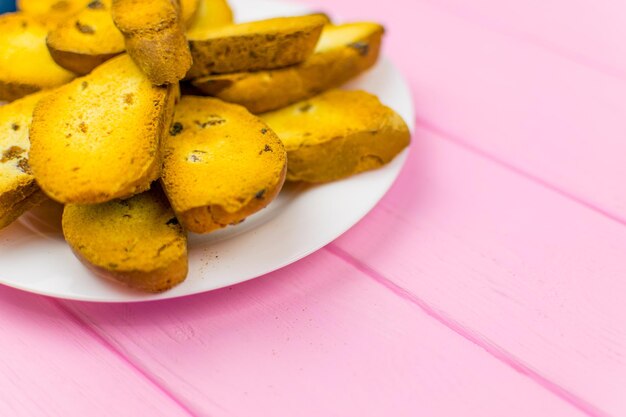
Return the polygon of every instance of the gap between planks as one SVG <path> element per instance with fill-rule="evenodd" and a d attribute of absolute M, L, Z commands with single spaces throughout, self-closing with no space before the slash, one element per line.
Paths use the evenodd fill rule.
<path fill-rule="evenodd" d="M 414 294 L 396 284 L 338 247 L 331 243 L 323 249 L 361 272 L 402 299 L 418 307 L 423 313 L 468 341 L 480 347 L 495 359 L 530 379 L 557 397 L 584 413 L 592 417 L 606 417 L 608 414 L 551 381 L 485 338 L 460 324 L 429 305 Z M 625 227 L 626 220 L 615 214 L 610 212 L 531 173 L 500 159 L 418 116 L 416 120 L 419 125 L 443 139 L 479 157 L 518 175 L 575 203 L 583 206 Z M 622 81 L 626 81 L 626 73 L 595 61 L 583 55 L 577 54 L 532 36 L 508 30 L 492 22 L 488 19 L 463 13 L 459 13 L 428 1 L 428 4 L 448 13 L 480 25 L 496 33 L 539 48 L 579 65 L 598 71 Z M 147 371 L 142 369 L 104 337 L 92 328 L 93 324 L 87 322 L 78 316 L 61 301 L 51 298 L 51 303 L 94 338 L 121 361 L 131 367 L 189 415 L 197 417 L 190 409 Z"/>
<path fill-rule="evenodd" d="M 495 359 L 528 378 L 557 397 L 591 417 L 608 417 L 608 414 L 570 392 L 537 372 L 501 348 L 461 325 L 451 318 L 433 308 L 414 294 L 401 287 L 331 243 L 323 249 L 366 275 L 402 299 L 417 306 L 423 313 L 468 341 L 480 347 Z M 482 159 L 494 164 L 531 182 L 563 197 L 619 224 L 626 227 L 626 220 L 548 182 L 475 146 L 416 115 L 416 124 L 440 138 Z M 184 411 L 192 417 L 197 417 L 186 405 L 147 371 L 140 367 L 93 328 L 93 324 L 88 323 L 79 317 L 60 300 L 50 298 L 51 303 L 87 332 L 115 356 L 132 368 Z"/>
<path fill-rule="evenodd" d="M 367 276 L 402 299 L 416 306 L 429 317 L 469 342 L 478 346 L 495 359 L 517 372 L 527 377 L 536 384 L 590 417 L 609 417 L 609 414 L 584 400 L 540 374 L 506 351 L 473 331 L 461 325 L 441 312 L 435 309 L 411 292 L 396 284 L 377 271 L 361 262 L 342 249 L 331 243 L 323 249 Z"/>
<path fill-rule="evenodd" d="M 435 124 L 417 115 L 415 120 L 417 125 L 438 137 L 472 154 L 490 162 L 529 181 L 555 193 L 563 197 L 576 204 L 581 205 L 594 212 L 622 226 L 626 226 L 626 220 L 619 215 L 603 208 L 591 202 L 548 181 L 543 179 L 536 175 L 502 159 L 475 145 L 453 134 L 446 131 Z"/>
<path fill-rule="evenodd" d="M 323 249 L 367 276 L 400 298 L 414 305 L 430 318 L 457 334 L 470 343 L 477 345 L 495 359 L 517 372 L 525 376 L 558 398 L 591 417 L 610 417 L 607 413 L 555 383 L 528 366 L 508 352 L 439 311 L 435 309 L 414 294 L 391 281 L 375 270 L 364 264 L 332 243 Z M 569 200 L 618 223 L 626 226 L 626 221 L 617 216 L 590 203 L 526 171 L 496 157 L 456 136 L 449 133 L 432 123 L 417 116 L 416 123 L 426 130 L 471 154 L 496 165 Z M 147 371 L 142 368 L 93 328 L 94 324 L 83 320 L 60 300 L 50 298 L 51 303 L 94 338 L 122 362 L 136 371 L 191 417 L 197 417 L 195 413 Z"/>

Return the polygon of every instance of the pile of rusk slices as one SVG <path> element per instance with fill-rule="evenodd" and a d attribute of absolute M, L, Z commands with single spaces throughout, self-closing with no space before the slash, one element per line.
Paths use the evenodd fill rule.
<path fill-rule="evenodd" d="M 96 270 L 130 287 L 149 292 L 165 291 L 183 281 L 188 273 L 187 232 L 208 233 L 241 221 L 268 205 L 279 193 L 285 180 L 321 183 L 340 179 L 385 165 L 409 144 L 410 134 L 404 120 L 370 93 L 335 89 L 377 63 L 384 28 L 378 24 L 365 22 L 333 25 L 323 13 L 234 24 L 231 9 L 224 0 L 20 0 L 17 12 L 0 16 L 0 101 L 10 102 L 0 107 L 0 229 L 48 197 L 64 205 L 62 223 L 64 236 L 76 255 Z"/>

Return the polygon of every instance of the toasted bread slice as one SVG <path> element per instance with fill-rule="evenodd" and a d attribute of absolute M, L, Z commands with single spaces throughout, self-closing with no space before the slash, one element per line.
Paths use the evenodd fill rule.
<path fill-rule="evenodd" d="M 38 19 L 53 24 L 60 23 L 77 13 L 94 0 L 17 0 L 17 9 Z"/>
<path fill-rule="evenodd" d="M 254 114 L 274 110 L 313 96 L 332 88 L 338 87 L 373 66 L 378 59 L 384 28 L 378 24 L 365 22 L 346 24 L 338 26 L 330 25 L 325 26 L 314 54 L 301 64 L 285 68 L 263 71 L 212 75 L 194 80 L 193 85 L 204 93 L 226 101 L 243 105 Z"/>
<path fill-rule="evenodd" d="M 156 189 L 145 192 L 125 200 L 119 200 L 93 205 L 66 205 L 63 214 L 62 225 L 65 238 L 77 255 L 90 264 L 98 271 L 132 288 L 150 292 L 160 292 L 174 287 L 185 279 L 188 271 L 187 246 L 186 233 L 178 222 L 162 191 L 157 185 Z"/>
<path fill-rule="evenodd" d="M 85 75 L 102 63 L 126 50 L 124 37 L 113 21 L 111 13 L 111 6 L 112 0 L 93 0 L 84 9 L 70 17 L 51 31 L 48 36 L 47 43 L 51 56 L 61 66 L 79 75 Z M 216 3 L 216 6 L 223 6 L 228 7 L 224 0 L 181 0 L 181 7 L 182 19 L 190 25 L 195 22 L 202 27 L 210 24 L 212 28 L 222 19 L 223 13 L 218 7 L 207 7 L 203 3 Z M 197 8 L 203 6 L 204 17 L 198 16 Z M 232 22 L 232 15 L 231 20 L 223 24 Z M 218 16 L 213 16 L 216 11 Z"/>
<path fill-rule="evenodd" d="M 45 194 L 39 189 L 35 187 L 35 190 L 26 197 L 22 195 L 18 196 L 23 198 L 17 198 L 15 203 L 10 206 L 4 207 L 0 207 L 0 229 L 9 226 L 23 214 L 40 205 L 45 201 L 50 201 Z"/>
<path fill-rule="evenodd" d="M 199 33 L 216 28 L 233 24 L 233 12 L 226 0 L 200 0 L 198 3 L 198 7 L 195 15 L 188 25 L 187 32 L 187 37 L 195 37 L 194 33 Z"/>
<path fill-rule="evenodd" d="M 187 77 L 192 79 L 215 73 L 223 73 L 260 70 L 284 67 L 302 62 L 312 53 L 318 40 L 323 27 L 328 22 L 322 14 L 303 16 L 278 18 L 227 26 L 203 31 L 195 31 L 189 34 L 190 47 L 193 58 L 193 65 Z"/>
<path fill-rule="evenodd" d="M 90 72 L 97 66 L 126 50 L 124 38 L 113 22 L 110 11 L 111 0 L 94 0 L 81 11 L 60 24 L 49 33 L 46 41 L 52 58 L 61 66 L 77 74 L 84 75 Z"/>
<path fill-rule="evenodd" d="M 177 108 L 170 134 L 164 142 L 164 160 L 161 180 L 167 195 L 179 219 L 185 228 L 195 233 L 206 233 L 241 221 L 268 205 L 279 192 L 285 179 L 286 165 L 286 154 L 282 144 L 274 132 L 264 123 L 241 106 L 226 103 L 214 98 L 183 96 Z"/>
<path fill-rule="evenodd" d="M 113 0 L 112 11 L 113 20 L 125 38 L 126 49 L 135 62 L 155 85 L 171 84 L 176 83 L 183 78 L 191 66 L 191 57 L 182 21 L 180 3 L 176 0 L 156 0 L 148 2 L 141 0 Z"/>
<path fill-rule="evenodd" d="M 195 18 L 198 12 L 200 0 L 180 0 L 180 6 L 181 20 L 184 26 L 188 27 Z"/>
<path fill-rule="evenodd" d="M 8 225 L 29 209 L 43 200 L 43 195 L 36 184 L 35 179 L 31 172 L 28 162 L 28 155 L 30 147 L 29 136 L 29 129 L 31 124 L 33 109 L 40 99 L 47 93 L 39 92 L 17 100 L 7 105 L 0 106 L 0 229 Z"/>
<path fill-rule="evenodd" d="M 39 185 L 51 198 L 62 203 L 93 204 L 126 197 L 148 189 L 151 182 L 159 177 L 161 159 L 159 151 L 161 138 L 170 125 L 178 92 L 178 84 L 165 87 L 154 86 L 125 53 L 109 61 L 97 68 L 90 74 L 59 88 L 39 102 L 35 109 L 31 129 L 31 143 L 30 164 Z"/>
<path fill-rule="evenodd" d="M 48 52 L 45 40 L 50 27 L 31 16 L 21 13 L 0 15 L 0 101 L 11 101 L 42 89 L 49 88 L 64 84 L 73 79 L 75 75 L 55 63 Z"/>
<path fill-rule="evenodd" d="M 377 97 L 362 91 L 331 90 L 319 96 L 261 116 L 282 140 L 288 153 L 288 180 L 318 183 L 331 181 L 347 177 L 360 172 L 377 168 L 389 162 L 410 143 L 410 135 L 407 125 L 397 113 L 380 103 Z"/>

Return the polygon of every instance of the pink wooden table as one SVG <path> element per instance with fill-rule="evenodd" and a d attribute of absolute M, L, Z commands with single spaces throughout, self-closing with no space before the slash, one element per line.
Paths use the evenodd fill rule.
<path fill-rule="evenodd" d="M 378 19 L 388 26 L 386 51 L 409 78 L 415 97 L 418 127 L 409 161 L 396 185 L 369 216 L 340 239 L 301 262 L 257 280 L 223 290 L 173 301 L 131 305 L 100 305 L 47 299 L 0 286 L 0 416 L 287 416 L 291 417 L 468 416 L 626 416 L 626 3 L 622 0 L 393 0 L 383 2 L 348 0 L 310 0 L 311 5 L 351 19 Z"/>

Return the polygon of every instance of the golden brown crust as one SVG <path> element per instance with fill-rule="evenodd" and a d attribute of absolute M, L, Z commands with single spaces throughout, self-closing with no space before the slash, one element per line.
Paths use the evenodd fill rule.
<path fill-rule="evenodd" d="M 124 51 L 108 54 L 100 54 L 92 55 L 79 52 L 64 51 L 49 45 L 51 57 L 61 66 L 79 75 L 85 75 L 91 72 L 93 69 L 123 52 Z"/>
<path fill-rule="evenodd" d="M 96 205 L 66 205 L 63 214 L 63 232 L 67 241 L 78 256 L 99 271 L 104 273 L 109 277 L 132 288 L 150 292 L 160 292 L 171 288 L 184 280 L 188 272 L 186 233 L 177 221 L 162 191 L 157 187 L 126 200 L 118 200 Z"/>
<path fill-rule="evenodd" d="M 217 204 L 193 208 L 189 210 L 178 213 L 177 216 L 186 229 L 195 233 L 208 233 L 231 225 L 235 225 L 241 222 L 253 214 L 267 207 L 279 194 L 286 179 L 287 165 L 285 164 L 278 177 L 278 180 L 274 186 L 259 196 L 251 200 L 236 212 L 231 213 L 223 209 L 223 207 Z"/>
<path fill-rule="evenodd" d="M 32 84 L 27 84 L 19 82 L 6 81 L 0 80 L 0 101 L 5 101 L 10 102 L 34 93 L 42 89 L 40 86 Z"/>
<path fill-rule="evenodd" d="M 354 23 L 337 26 L 327 25 L 323 30 L 316 52 L 301 64 L 281 69 L 253 72 L 212 75 L 194 80 L 193 85 L 204 93 L 226 101 L 242 105 L 255 114 L 274 110 L 316 95 L 331 88 L 338 87 L 373 66 L 378 59 L 384 28 L 376 23 Z"/>
<path fill-rule="evenodd" d="M 46 92 L 41 92 L 22 98 L 4 106 L 0 106 L 0 228 L 7 226 L 25 212 L 42 201 L 42 195 L 37 186 L 34 177 L 30 171 L 28 160 L 29 148 L 29 129 L 31 124 L 33 109 L 39 100 L 45 96 Z"/>
<path fill-rule="evenodd" d="M 154 87 L 128 56 L 123 55 L 109 61 L 96 69 L 92 73 L 56 90 L 40 102 L 35 109 L 31 131 L 31 145 L 30 163 L 34 174 L 42 189 L 52 198 L 62 203 L 93 204 L 126 197 L 148 189 L 151 182 L 158 178 L 160 170 L 160 142 L 170 124 L 178 94 L 178 86 Z"/>
<path fill-rule="evenodd" d="M 278 137 L 259 119 L 240 106 L 226 103 L 212 98 L 184 96 L 177 108 L 170 134 L 164 142 L 164 161 L 161 181 L 171 203 L 181 222 L 188 230 L 198 233 L 206 233 L 239 222 L 269 204 L 279 192 L 284 182 L 286 169 L 286 153 Z"/>
<path fill-rule="evenodd" d="M 321 95 L 260 116 L 277 133 L 283 142 L 288 153 L 288 180 L 318 183 L 338 180 L 365 171 L 377 168 L 389 162 L 410 143 L 410 133 L 406 124 L 398 114 L 381 103 L 374 95 L 361 91 L 331 90 Z"/>
<path fill-rule="evenodd" d="M 75 255 L 93 269 L 99 275 L 103 277 L 114 281 L 136 290 L 152 293 L 158 293 L 166 291 L 176 286 L 181 283 L 186 279 L 188 272 L 188 259 L 186 254 L 181 254 L 181 256 L 171 262 L 169 266 L 147 272 L 141 271 L 116 271 L 92 265 L 78 253 L 74 251 Z"/>
<path fill-rule="evenodd" d="M 304 16 L 271 19 L 235 25 L 231 25 L 204 31 L 197 31 L 189 34 L 189 42 L 193 60 L 193 65 L 188 74 L 187 78 L 191 79 L 215 73 L 223 73 L 260 70 L 284 67 L 302 62 L 312 53 L 319 38 L 322 29 L 327 20 L 320 14 Z"/>
<path fill-rule="evenodd" d="M 48 32 L 49 26 L 24 13 L 0 14 L 0 101 L 11 101 L 39 90 L 58 86 L 66 83 L 73 79 L 75 75 L 55 63 L 49 53 L 45 41 Z"/>
<path fill-rule="evenodd" d="M 97 0 L 91 2 L 88 6 L 56 27 L 48 34 L 46 42 L 52 58 L 61 66 L 77 74 L 84 75 L 90 72 L 97 66 L 119 54 L 125 50 L 124 38 L 113 22 L 110 11 L 111 0 Z"/>
<path fill-rule="evenodd" d="M 180 13 L 180 4 L 174 0 L 156 0 L 152 2 L 146 2 L 142 0 L 113 0 L 112 11 L 113 20 L 124 36 L 127 52 L 155 86 L 176 83 L 183 78 L 191 66 L 192 60 Z"/>
<path fill-rule="evenodd" d="M 38 187 L 34 186 L 29 192 L 28 194 L 19 200 L 15 201 L 10 207 L 0 207 L 0 229 L 6 227 L 15 221 L 23 214 L 39 205 L 47 200 L 47 196 Z M 25 190 L 21 190 L 20 194 L 23 195 Z"/>

